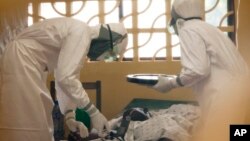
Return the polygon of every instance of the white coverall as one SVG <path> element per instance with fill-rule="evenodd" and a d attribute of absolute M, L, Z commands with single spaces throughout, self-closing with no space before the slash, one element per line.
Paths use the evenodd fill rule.
<path fill-rule="evenodd" d="M 229 137 L 229 135 L 222 136 L 229 130 L 229 124 L 237 123 L 239 124 L 244 122 L 245 107 L 246 101 L 248 97 L 245 91 L 246 79 L 248 76 L 249 71 L 247 65 L 231 40 L 222 32 L 217 28 L 201 20 L 192 17 L 201 17 L 202 13 L 200 0 L 175 0 L 172 9 L 174 9 L 177 15 L 176 23 L 178 34 L 180 39 L 181 53 L 181 62 L 182 68 L 178 78 L 183 86 L 188 87 L 192 87 L 196 95 L 202 110 L 204 121 L 202 121 L 205 128 L 209 130 L 209 132 L 205 132 L 206 135 L 212 137 Z M 169 90 L 180 86 L 177 79 L 171 80 L 165 79 L 161 84 L 157 84 L 157 89 L 161 91 L 163 88 L 166 92 L 166 87 Z M 225 141 L 221 138 L 217 140 L 220 141 Z M 213 139 L 205 138 L 212 141 Z M 212 134 L 209 134 L 210 130 Z"/>
<path fill-rule="evenodd" d="M 205 130 L 205 135 L 222 138 L 230 136 L 222 133 L 223 132 L 227 132 L 230 124 L 242 124 L 245 122 L 246 104 L 248 98 L 245 87 L 248 82 L 245 79 L 248 73 L 248 69 L 246 64 L 234 45 L 229 38 L 225 36 L 223 32 L 216 28 L 200 20 L 191 20 L 185 22 L 179 30 L 179 34 L 181 46 L 181 59 L 182 69 L 180 75 L 180 79 L 183 85 L 187 87 L 191 86 L 202 109 L 202 123 L 204 127 L 209 128 L 208 130 L 213 131 L 218 133 L 218 135 L 210 135 Z M 230 139 L 220 139 L 220 141 L 225 141 Z M 205 137 L 208 141 L 213 139 Z M 219 129 L 219 123 L 223 124 Z M 213 130 L 217 128 L 219 130 Z"/>
<path fill-rule="evenodd" d="M 11 42 L 7 45 L 5 53 L 2 60 L 2 74 L 0 105 L 0 141 L 53 141 L 53 126 L 51 112 L 52 114 L 53 103 L 49 91 L 46 86 L 46 70 L 54 71 L 58 99 L 61 112 L 64 113 L 70 109 L 76 109 L 76 107 L 84 107 L 89 103 L 89 99 L 79 80 L 80 74 L 80 70 L 87 55 L 91 40 L 98 37 L 100 26 L 90 27 L 86 24 L 80 21 L 69 18 L 56 18 L 37 23 L 26 29 Z"/>

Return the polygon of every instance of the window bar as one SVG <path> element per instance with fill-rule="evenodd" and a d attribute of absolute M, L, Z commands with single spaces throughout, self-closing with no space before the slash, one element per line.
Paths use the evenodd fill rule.
<path fill-rule="evenodd" d="M 137 3 L 137 1 L 133 0 L 132 3 L 132 20 L 133 24 L 132 28 L 132 32 L 134 36 L 133 37 L 133 48 L 134 46 L 133 55 L 133 61 L 135 62 L 139 62 L 140 58 L 139 59 L 138 43 L 138 17 L 137 6 L 138 8 Z"/>
<path fill-rule="evenodd" d="M 41 19 L 39 19 L 40 11 L 40 2 L 34 1 L 32 2 L 33 12 L 33 23 L 37 22 Z"/>
<path fill-rule="evenodd" d="M 235 35 L 237 25 L 236 25 L 237 23 L 235 21 L 236 14 L 235 9 L 235 5 L 234 0 L 228 0 L 228 6 L 227 4 L 228 8 L 228 11 L 233 11 L 234 13 L 234 14 L 228 17 L 228 26 L 234 26 L 234 31 L 230 32 L 228 32 L 228 35 L 235 44 L 236 42 L 236 33 Z"/>
<path fill-rule="evenodd" d="M 173 59 L 172 52 L 172 44 L 171 46 L 172 42 L 171 44 L 172 37 L 171 33 L 170 33 L 167 31 L 166 31 L 166 58 L 165 58 L 168 62 L 168 60 L 172 60 Z M 171 19 L 171 0 L 167 0 L 165 4 L 166 10 L 166 30 L 167 30 L 169 29 L 167 27 L 170 25 L 168 25 Z"/>
<path fill-rule="evenodd" d="M 65 2 L 66 8 L 66 12 L 65 16 L 67 17 L 71 17 L 72 12 L 72 8 L 71 5 L 72 7 L 71 3 L 74 1 L 70 0 L 66 0 Z"/>

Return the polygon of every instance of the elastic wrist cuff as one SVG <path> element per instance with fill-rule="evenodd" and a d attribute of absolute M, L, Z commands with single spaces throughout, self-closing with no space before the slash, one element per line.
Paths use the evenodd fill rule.
<path fill-rule="evenodd" d="M 68 113 L 74 112 L 74 110 L 70 109 L 66 111 L 64 115 L 66 116 Z"/>
<path fill-rule="evenodd" d="M 92 104 L 90 101 L 83 109 L 83 110 L 87 111 L 91 108 Z"/>
<path fill-rule="evenodd" d="M 83 108 L 82 109 L 87 112 L 90 116 L 92 116 L 99 111 L 98 110 L 95 106 L 96 105 L 94 105 L 90 102 Z"/>

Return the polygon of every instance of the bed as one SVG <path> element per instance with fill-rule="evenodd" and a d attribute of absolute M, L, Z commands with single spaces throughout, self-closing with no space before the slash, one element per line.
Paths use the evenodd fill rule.
<path fill-rule="evenodd" d="M 146 140 L 157 141 L 184 141 L 188 140 L 191 136 L 192 128 L 195 123 L 199 118 L 200 114 L 199 108 L 197 102 L 193 101 L 166 100 L 148 99 L 135 98 L 127 105 L 117 117 L 109 121 L 111 127 L 119 138 L 115 140 L 136 141 L 142 141 Z"/>

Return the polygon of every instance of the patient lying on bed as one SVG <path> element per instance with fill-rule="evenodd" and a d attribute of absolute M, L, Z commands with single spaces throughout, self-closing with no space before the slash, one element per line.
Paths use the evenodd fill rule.
<path fill-rule="evenodd" d="M 198 106 L 196 106 L 189 104 L 175 104 L 173 105 L 167 109 L 155 110 L 151 110 L 149 111 L 150 115 L 150 117 L 145 120 L 141 121 L 135 121 L 131 120 L 125 134 L 124 139 L 126 141 L 182 141 L 188 141 L 190 138 L 195 125 L 200 116 L 200 111 Z M 121 115 L 120 117 L 110 120 L 109 122 L 112 128 L 112 129 L 116 130 L 120 128 L 123 117 Z"/>
<path fill-rule="evenodd" d="M 200 116 L 200 111 L 199 107 L 189 104 L 175 104 L 166 109 L 154 110 L 147 110 L 147 108 L 143 108 L 139 107 L 133 108 L 127 110 L 120 116 L 109 121 L 110 127 L 111 125 L 112 132 L 108 133 L 103 133 L 103 135 L 95 134 L 97 133 L 89 133 L 97 136 L 93 138 L 77 139 L 72 138 L 73 137 L 77 137 L 76 134 L 67 139 L 70 141 L 187 141 L 190 139 L 196 124 Z"/>

